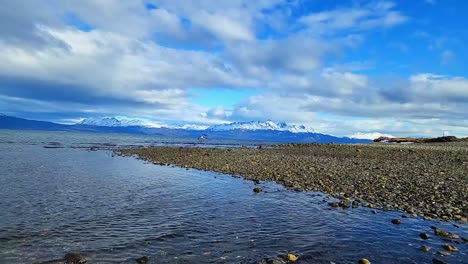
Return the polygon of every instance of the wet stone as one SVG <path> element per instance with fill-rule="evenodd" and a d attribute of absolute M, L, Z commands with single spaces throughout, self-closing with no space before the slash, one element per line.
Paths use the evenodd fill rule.
<path fill-rule="evenodd" d="M 364 259 L 360 259 L 358 263 L 361 264 L 371 264 L 371 263 L 368 259 L 362 258 Z"/>
<path fill-rule="evenodd" d="M 257 187 L 253 189 L 253 192 L 258 193 L 263 192 L 263 189 L 258 187 Z"/>
<path fill-rule="evenodd" d="M 443 245 L 443 247 L 445 250 L 452 251 L 458 251 L 458 248 L 454 247 L 456 246 L 448 245 Z"/>
<path fill-rule="evenodd" d="M 65 264 L 83 264 L 87 263 L 87 260 L 79 254 L 75 253 L 68 253 L 64 256 Z"/>
<path fill-rule="evenodd" d="M 431 248 L 428 246 L 422 246 L 421 249 L 423 252 L 429 252 Z"/>
<path fill-rule="evenodd" d="M 420 233 L 419 236 L 420 238 L 425 239 L 423 240 L 429 239 L 430 236 L 426 233 Z"/>

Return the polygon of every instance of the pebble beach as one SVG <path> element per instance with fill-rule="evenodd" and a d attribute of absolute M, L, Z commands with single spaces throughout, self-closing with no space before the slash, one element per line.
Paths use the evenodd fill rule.
<path fill-rule="evenodd" d="M 182 167 L 230 174 L 257 182 L 264 181 L 272 181 L 282 184 L 288 188 L 299 191 L 317 191 L 332 195 L 338 201 L 328 203 L 333 207 L 365 207 L 404 211 L 406 217 L 423 217 L 427 219 L 449 220 L 464 223 L 468 222 L 468 144 L 463 142 L 451 143 L 413 144 L 365 144 L 351 145 L 329 144 L 294 144 L 249 148 L 245 147 L 224 149 L 208 148 L 157 147 L 121 149 L 116 152 L 123 155 L 133 155 L 156 164 L 167 165 L 176 165 Z M 262 192 L 261 188 L 257 188 L 255 192 Z"/>

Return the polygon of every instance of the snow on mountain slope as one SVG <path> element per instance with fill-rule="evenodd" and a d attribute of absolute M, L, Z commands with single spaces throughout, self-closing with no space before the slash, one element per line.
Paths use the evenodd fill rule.
<path fill-rule="evenodd" d="M 87 118 L 78 123 L 78 124 L 85 125 L 97 126 L 116 127 L 137 126 L 150 127 L 162 127 L 163 125 L 158 124 L 139 119 L 136 119 L 124 117 L 104 117 L 102 118 Z"/>
<path fill-rule="evenodd" d="M 284 131 L 288 131 L 294 133 L 312 133 L 315 131 L 311 128 L 308 128 L 302 125 L 289 125 L 284 122 L 280 122 L 276 123 L 270 120 L 263 122 L 259 121 L 241 122 L 237 122 L 226 124 L 215 125 L 208 128 L 207 130 L 214 131 L 242 130 L 269 130 Z"/>
<path fill-rule="evenodd" d="M 147 120 L 135 118 L 131 118 L 119 116 L 114 117 L 92 118 L 87 118 L 78 123 L 82 125 L 98 126 L 111 127 L 119 127 L 138 126 L 152 128 L 162 128 L 175 129 L 196 130 L 205 130 L 208 126 L 197 125 L 191 124 L 186 124 L 179 126 L 172 126 L 165 124 L 152 122 Z"/>
<path fill-rule="evenodd" d="M 216 125 L 210 127 L 201 125 L 189 124 L 174 126 L 152 122 L 142 119 L 117 116 L 115 117 L 91 118 L 86 118 L 77 124 L 95 126 L 116 127 L 137 126 L 159 128 L 195 130 L 220 131 L 237 130 L 263 130 L 286 131 L 294 133 L 315 133 L 314 130 L 303 125 L 290 125 L 284 122 L 279 122 L 277 123 L 270 120 L 264 122 L 258 121 L 242 122 L 238 122 Z"/>

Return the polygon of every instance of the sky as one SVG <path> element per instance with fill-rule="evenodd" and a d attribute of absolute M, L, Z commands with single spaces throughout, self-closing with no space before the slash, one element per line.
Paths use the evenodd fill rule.
<path fill-rule="evenodd" d="M 186 1 L 182 0 L 36 0 L 0 0 L 0 113 L 33 119 L 72 123 L 88 117 L 122 116 L 137 117 L 158 123 L 210 125 L 238 121 L 265 120 L 284 121 L 291 124 L 304 124 L 319 132 L 342 136 L 382 133 L 398 136 L 439 136 L 443 134 L 468 136 L 468 42 L 468 2 L 455 0 L 370 1 L 350 0 L 231 0 L 227 1 L 211 0 Z"/>

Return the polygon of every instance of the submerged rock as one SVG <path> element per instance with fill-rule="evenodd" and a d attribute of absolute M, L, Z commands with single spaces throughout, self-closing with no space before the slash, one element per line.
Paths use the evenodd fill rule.
<path fill-rule="evenodd" d="M 287 264 L 285 263 L 287 262 L 282 259 L 272 259 L 266 258 L 256 263 L 257 264 Z"/>
<path fill-rule="evenodd" d="M 64 256 L 65 264 L 83 264 L 87 263 L 87 260 L 79 254 L 75 253 L 68 253 Z"/>
<path fill-rule="evenodd" d="M 448 263 L 444 261 L 436 258 L 433 258 L 432 263 L 435 264 L 446 264 Z"/>
<path fill-rule="evenodd" d="M 450 252 L 446 251 L 439 251 L 436 253 L 442 256 L 449 256 L 452 254 Z"/>
<path fill-rule="evenodd" d="M 419 237 L 425 240 L 429 239 L 430 236 L 426 233 L 421 233 L 420 232 Z"/>
<path fill-rule="evenodd" d="M 431 248 L 428 246 L 422 246 L 421 249 L 423 252 L 427 252 L 430 251 Z"/>
<path fill-rule="evenodd" d="M 401 220 L 397 219 L 393 219 L 392 218 L 391 223 L 397 225 L 401 224 Z"/>
<path fill-rule="evenodd" d="M 257 187 L 253 189 L 253 192 L 258 193 L 263 192 L 263 189 L 258 187 Z"/>
<path fill-rule="evenodd" d="M 142 256 L 144 257 L 141 257 L 137 259 L 136 260 L 137 263 L 140 264 L 144 264 L 148 263 L 149 259 L 147 256 Z"/>

